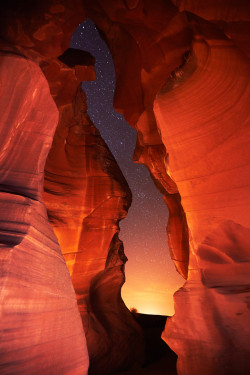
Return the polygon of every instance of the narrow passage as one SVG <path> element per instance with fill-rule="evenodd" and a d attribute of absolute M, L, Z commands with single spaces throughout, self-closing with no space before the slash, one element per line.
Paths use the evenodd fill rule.
<path fill-rule="evenodd" d="M 183 283 L 183 279 L 176 271 L 169 254 L 166 232 L 166 227 L 168 216 L 168 210 L 160 193 L 155 186 L 146 167 L 142 165 L 133 163 L 132 158 L 136 140 L 136 131 L 127 124 L 123 116 L 115 111 L 113 107 L 113 99 L 115 84 L 115 71 L 111 55 L 107 46 L 100 36 L 95 26 L 90 19 L 79 25 L 72 38 L 71 47 L 89 51 L 96 59 L 95 67 L 97 75 L 97 80 L 92 82 L 83 82 L 83 88 L 87 96 L 88 112 L 93 122 L 96 126 L 116 159 L 132 191 L 133 201 L 127 217 L 120 223 L 121 231 L 119 236 L 124 243 L 125 253 L 128 259 L 125 267 L 126 281 L 122 289 L 122 297 L 128 308 L 136 308 L 140 313 L 172 316 L 174 312 L 173 303 L 173 294 Z"/>

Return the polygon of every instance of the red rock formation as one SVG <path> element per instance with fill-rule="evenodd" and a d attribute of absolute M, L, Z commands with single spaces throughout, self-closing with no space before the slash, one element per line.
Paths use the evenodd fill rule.
<path fill-rule="evenodd" d="M 57 61 L 57 71 L 54 63 L 44 67 L 44 72 L 49 81 L 60 115 L 60 120 L 48 158 L 45 169 L 45 191 L 44 195 L 49 217 L 62 249 L 63 254 L 71 274 L 86 335 L 90 360 L 90 374 L 106 374 L 130 367 L 134 362 L 140 362 L 142 347 L 140 330 L 121 299 L 120 290 L 125 280 L 124 273 L 124 264 L 126 260 L 121 242 L 118 238 L 119 227 L 118 222 L 126 216 L 131 199 L 131 192 L 115 160 L 95 127 L 88 116 L 85 95 L 79 85 L 78 75 L 80 67 L 76 71 Z M 65 87 L 64 82 L 70 82 L 70 89 L 62 91 L 61 87 Z M 81 75 L 81 79 L 90 79 Z"/>
<path fill-rule="evenodd" d="M 47 1 L 30 4 L 25 10 L 26 2 L 11 1 L 1 1 L 0 7 L 1 25 L 1 47 L 0 82 L 1 97 L 0 106 L 1 110 L 0 141 L 0 205 L 1 209 L 0 238 L 1 247 L 0 258 L 0 303 L 1 307 L 0 332 L 0 362 L 1 374 L 87 374 L 89 361 L 85 337 L 74 291 L 68 270 L 57 240 L 48 221 L 47 212 L 42 200 L 44 166 L 53 138 L 58 119 L 58 111 L 50 93 L 48 84 L 38 65 L 30 60 L 40 62 L 46 58 L 50 60 L 55 54 L 63 52 L 63 38 L 59 28 L 64 26 L 66 35 L 71 35 L 82 14 L 80 7 L 77 11 L 71 7 L 65 14 L 66 18 L 59 17 L 56 30 L 51 21 L 52 15 L 63 11 L 52 5 L 45 18 L 39 13 L 49 5 Z M 67 14 L 72 16 L 69 21 Z M 30 8 L 33 12 L 30 18 Z"/>
<path fill-rule="evenodd" d="M 250 372 L 249 357 L 250 323 L 247 305 L 250 264 L 246 248 L 249 241 L 249 154 L 248 150 L 249 130 L 248 113 L 249 91 L 249 62 L 244 54 L 213 25 L 194 19 L 195 29 L 192 56 L 183 68 L 181 78 L 169 81 L 159 94 L 155 102 L 155 111 L 163 141 L 169 152 L 169 170 L 179 189 L 191 234 L 191 249 L 188 281 L 176 296 L 176 314 L 167 325 L 164 335 L 167 341 L 178 354 L 178 368 L 180 374 L 246 374 Z M 184 323 L 184 318 L 189 320 L 190 324 Z M 185 318 L 182 312 L 185 305 Z"/>
<path fill-rule="evenodd" d="M 249 10 L 247 1 L 238 1 L 168 0 L 142 1 L 84 0 L 88 14 L 102 31 L 113 53 L 117 77 L 115 106 L 139 132 L 134 160 L 147 165 L 155 182 L 164 195 L 170 210 L 168 232 L 172 256 L 178 271 L 189 279 L 175 296 L 175 315 L 168 323 L 163 336 L 178 355 L 178 371 L 180 375 L 245 375 L 249 373 L 249 207 L 248 187 L 249 183 L 248 119 L 249 77 L 249 47 L 245 44 L 249 39 Z M 77 89 L 82 74 L 93 78 L 92 67 L 69 69 L 62 64 L 76 65 L 64 55 L 60 61 L 55 60 L 65 49 L 75 25 L 85 18 L 81 1 L 46 1 L 35 3 L 28 0 L 26 12 L 31 11 L 35 18 L 13 17 L 5 36 L 10 45 L 17 45 L 16 54 L 21 52 L 41 65 L 50 82 L 52 94 L 60 108 L 60 123 L 47 164 L 46 185 L 50 217 L 64 250 L 75 288 L 85 327 L 93 363 L 90 371 L 95 374 L 130 366 L 137 355 L 131 344 L 133 337 L 130 318 L 120 298 L 120 287 L 123 281 L 124 254 L 118 235 L 117 221 L 125 215 L 127 190 L 121 176 L 100 136 L 87 117 L 82 92 Z M 1 362 L 5 373 L 53 373 L 55 366 L 60 373 L 86 373 L 87 362 L 83 336 L 69 279 L 55 239 L 47 223 L 40 197 L 42 169 L 51 139 L 54 107 L 41 74 L 32 62 L 16 56 L 10 58 L 6 55 L 3 60 L 2 80 L 8 91 L 1 95 L 1 105 L 8 117 L 0 117 L 4 122 L 0 160 L 5 169 L 1 176 L 1 203 L 5 217 L 1 225 L 2 247 L 1 330 L 5 329 L 5 340 L 1 344 Z M 24 87 L 23 80 L 30 71 L 35 73 Z M 10 148 L 17 139 L 18 152 L 14 154 Z M 13 70 L 9 80 L 4 72 L 7 68 Z M 35 122 L 37 127 L 31 143 L 30 137 Z M 18 1 L 9 0 L 20 12 Z M 6 208 L 9 197 L 15 206 Z M 67 87 L 66 95 L 61 89 L 62 81 Z M 33 152 L 34 159 L 26 153 L 27 147 Z M 24 125 L 27 130 L 24 134 L 19 133 Z M 84 175 L 89 175 L 88 182 L 84 184 Z M 44 96 L 47 100 L 48 109 L 44 107 Z M 41 141 L 50 135 L 50 142 Z M 38 251 L 31 257 L 31 248 Z M 121 325 L 120 316 L 126 321 Z M 37 84 L 41 91 L 35 91 Z M 101 189 L 100 180 L 105 188 Z"/>
<path fill-rule="evenodd" d="M 249 39 L 249 4 L 245 1 L 231 1 L 226 4 L 221 1 L 173 1 L 175 8 L 167 1 L 114 2 L 98 0 L 93 6 L 87 1 L 89 15 L 103 32 L 113 54 L 117 74 L 116 107 L 138 131 L 138 140 L 134 159 L 147 165 L 159 188 L 166 194 L 166 202 L 174 213 L 174 220 L 170 221 L 170 234 L 177 233 L 170 243 L 178 271 L 185 275 L 189 256 L 188 281 L 175 296 L 175 316 L 169 321 L 163 336 L 178 355 L 178 374 L 249 374 L 249 344 L 250 340 L 249 323 L 249 250 L 246 250 L 249 239 L 249 137 L 248 114 L 249 88 L 249 49 L 245 42 Z M 187 255 L 187 227 L 185 223 L 185 214 L 187 219 L 190 251 Z"/>
<path fill-rule="evenodd" d="M 87 374 L 88 358 L 85 339 L 69 274 L 56 238 L 48 221 L 46 209 L 40 197 L 43 187 L 43 172 L 46 159 L 53 137 L 58 118 L 58 112 L 50 94 L 48 85 L 39 67 L 32 62 L 14 53 L 1 53 L 0 58 L 1 123 L 0 130 L 1 149 L 0 154 L 0 205 L 1 211 L 0 234 L 1 249 L 0 290 L 1 311 L 0 328 L 0 360 L 1 374 L 71 374 Z"/>
<path fill-rule="evenodd" d="M 114 102 L 117 111 L 123 113 L 127 121 L 137 129 L 138 135 L 136 148 L 134 156 L 135 161 L 147 165 L 155 182 L 165 196 L 165 200 L 169 202 L 169 212 L 168 235 L 171 254 L 176 267 L 182 276 L 187 277 L 189 251 L 188 246 L 188 233 L 185 215 L 180 202 L 180 196 L 175 183 L 167 173 L 166 165 L 168 156 L 157 128 L 153 107 L 153 101 L 157 93 L 165 82 L 172 71 L 179 65 L 183 63 L 183 56 L 190 47 L 191 41 L 191 33 L 186 15 L 178 12 L 170 1 L 158 0 L 153 4 L 149 1 L 135 2 L 132 8 L 130 2 L 104 1 L 96 1 L 94 5 L 90 0 L 85 0 L 88 14 L 102 31 L 109 46 L 114 59 L 117 81 Z"/>
<path fill-rule="evenodd" d="M 16 53 L 22 53 L 40 65 L 49 83 L 51 94 L 55 101 L 59 110 L 59 123 L 46 165 L 44 197 L 47 205 L 50 219 L 62 249 L 75 289 L 85 331 L 91 362 L 89 372 L 96 375 L 126 369 L 141 360 L 142 344 L 141 331 L 122 301 L 120 291 L 125 279 L 124 274 L 124 265 L 126 258 L 123 252 L 123 246 L 118 238 L 119 222 L 126 214 L 131 198 L 131 194 L 126 182 L 113 157 L 86 113 L 86 102 L 85 95 L 80 87 L 81 81 L 95 79 L 92 56 L 86 52 L 69 49 L 62 54 L 75 26 L 85 18 L 79 1 L 47 1 L 32 4 L 29 0 L 20 5 L 17 1 L 12 1 L 15 7 L 12 11 L 16 17 L 4 35 L 5 41 L 4 49 L 13 50 L 13 44 Z M 71 347 L 79 346 L 72 357 L 71 368 L 75 375 L 78 370 L 75 356 L 81 357 L 79 363 L 85 363 L 85 372 L 88 365 L 86 348 L 81 348 L 80 337 Z M 35 150 L 36 142 L 25 156 L 35 168 L 38 161 L 30 156 Z M 61 374 L 65 373 L 64 351 L 62 350 L 62 363 L 58 370 Z M 72 328 L 72 339 L 76 339 L 73 333 L 79 329 L 79 319 L 76 317 L 76 327 Z M 44 363 L 47 373 L 52 373 L 51 362 Z M 13 368 L 17 373 L 27 370 L 17 364 Z M 41 172 L 38 187 L 41 194 L 43 175 Z M 67 298 L 67 288 L 73 290 L 68 277 L 65 293 Z M 27 13 L 31 16 L 32 22 L 26 20 Z M 51 143 L 51 138 L 49 144 L 46 140 L 47 152 Z M 35 362 L 31 370 L 35 373 Z M 78 350 L 85 350 L 81 356 Z M 17 280 L 22 277 L 17 272 Z M 43 164 L 46 156 L 43 152 Z M 16 330 L 21 321 L 17 321 Z M 20 189 L 18 180 L 16 188 Z M 20 163 L 18 156 L 15 162 Z M 70 339 L 67 345 L 66 350 L 70 345 Z M 41 147 L 44 141 L 41 137 Z M 77 314 L 76 310 L 71 319 Z"/>
<path fill-rule="evenodd" d="M 0 36 L 3 40 L 16 48 L 32 60 L 39 63 L 45 59 L 46 61 L 55 59 L 59 56 L 68 48 L 74 31 L 78 24 L 84 20 L 86 16 L 83 7 L 82 0 L 25 0 L 1 0 L 0 5 L 0 13 L 1 19 L 0 32 Z"/>

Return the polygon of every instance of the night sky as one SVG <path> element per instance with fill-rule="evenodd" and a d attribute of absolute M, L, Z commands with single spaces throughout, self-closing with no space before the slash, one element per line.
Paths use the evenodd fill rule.
<path fill-rule="evenodd" d="M 136 132 L 125 120 L 122 115 L 116 112 L 113 107 L 113 97 L 115 85 L 115 73 L 112 58 L 108 47 L 100 37 L 93 23 L 89 19 L 78 27 L 72 38 L 71 47 L 89 51 L 96 59 L 95 69 L 97 76 L 96 81 L 83 83 L 83 88 L 87 96 L 88 112 L 91 118 L 116 159 L 132 191 L 133 201 L 127 217 L 120 224 L 121 229 L 120 238 L 124 243 L 125 253 L 128 259 L 125 268 L 126 282 L 122 289 L 122 296 L 128 308 L 135 307 L 139 312 L 152 314 L 171 315 L 174 313 L 172 296 L 175 290 L 183 284 L 184 280 L 177 272 L 169 255 L 166 232 L 166 225 L 168 217 L 168 211 L 161 195 L 154 185 L 147 168 L 142 165 L 133 163 L 132 158 L 136 140 Z"/>

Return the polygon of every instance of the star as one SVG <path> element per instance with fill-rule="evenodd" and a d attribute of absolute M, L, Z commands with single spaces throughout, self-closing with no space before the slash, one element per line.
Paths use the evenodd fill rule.
<path fill-rule="evenodd" d="M 136 130 L 127 124 L 123 116 L 115 111 L 113 107 L 113 99 L 115 87 L 115 71 L 112 57 L 105 42 L 101 39 L 95 26 L 90 19 L 81 24 L 74 34 L 70 46 L 74 48 L 78 48 L 89 51 L 96 59 L 95 67 L 96 73 L 96 81 L 88 82 L 83 82 L 82 86 L 87 96 L 88 111 L 89 115 L 113 154 L 129 185 L 133 196 L 133 200 L 126 219 L 120 222 L 121 231 L 119 236 L 124 242 L 125 253 L 128 258 L 126 266 L 126 282 L 123 288 L 123 297 L 126 303 L 130 304 L 127 299 L 129 294 L 137 293 L 131 285 L 140 285 L 142 292 L 146 288 L 153 289 L 155 284 L 160 284 L 166 287 L 171 280 L 170 288 L 173 292 L 183 284 L 183 280 L 177 273 L 169 254 L 166 232 L 166 227 L 168 215 L 168 211 L 161 194 L 155 186 L 146 167 L 143 165 L 132 163 L 137 134 Z M 162 299 L 166 298 L 163 292 Z M 150 278 L 144 276 L 150 274 Z M 138 269 L 140 263 L 140 273 Z"/>

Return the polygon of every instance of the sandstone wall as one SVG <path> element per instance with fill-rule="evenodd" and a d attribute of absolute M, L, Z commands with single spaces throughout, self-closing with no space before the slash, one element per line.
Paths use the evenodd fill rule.
<path fill-rule="evenodd" d="M 49 225 L 41 196 L 44 163 L 51 144 L 57 118 L 57 112 L 40 69 L 33 62 L 40 64 L 50 84 L 51 93 L 59 108 L 60 120 L 46 168 L 46 198 L 50 218 L 62 247 L 76 292 L 92 362 L 90 373 L 96 374 L 127 368 L 140 357 L 140 346 L 134 338 L 140 335 L 120 297 L 120 288 L 124 280 L 123 265 L 126 260 L 118 236 L 118 224 L 128 208 L 130 192 L 115 162 L 86 113 L 85 97 L 79 86 L 83 77 L 94 79 L 90 56 L 84 55 L 84 68 L 77 58 L 73 65 L 64 57 L 57 59 L 67 47 L 74 29 L 88 14 L 99 27 L 113 54 L 117 79 L 115 106 L 137 130 L 138 136 L 134 159 L 147 165 L 156 184 L 163 194 L 170 211 L 170 218 L 167 230 L 172 257 L 177 269 L 188 280 L 175 296 L 175 314 L 166 327 L 163 337 L 178 355 L 178 371 L 180 375 L 220 374 L 245 375 L 249 373 L 249 155 L 248 147 L 249 133 L 248 111 L 249 89 L 249 6 L 246 0 L 228 2 L 195 0 L 171 1 L 155 0 L 127 1 L 106 0 L 21 2 L 9 0 L 9 13 L 3 17 L 2 6 L 8 2 L 3 0 L 0 5 L 2 21 L 0 25 L 1 37 L 5 39 L 1 46 L 1 179 L 1 314 L 1 365 L 5 374 L 53 373 L 56 367 L 61 374 L 87 372 L 88 362 L 85 340 L 70 279 L 56 239 Z"/>
<path fill-rule="evenodd" d="M 1 46 L 4 56 L 1 67 L 1 117 L 2 145 L 1 150 L 2 246 L 1 308 L 3 312 L 1 324 L 1 364 L 4 373 L 23 374 L 39 373 L 54 374 L 86 374 L 88 369 L 88 352 L 90 357 L 89 374 L 103 374 L 126 369 L 141 361 L 143 346 L 140 330 L 121 299 L 120 290 L 125 279 L 124 270 L 125 257 L 122 244 L 118 237 L 119 221 L 125 217 L 131 198 L 130 190 L 111 153 L 87 115 L 86 98 L 80 86 L 82 81 L 95 79 L 93 56 L 83 51 L 67 50 L 72 34 L 77 25 L 85 19 L 85 14 L 81 1 L 29 1 L 3 0 L 0 5 L 1 24 Z M 45 184 L 44 198 L 57 239 L 48 223 L 46 209 L 42 202 L 43 180 Z M 59 124 L 55 133 L 58 118 L 58 113 L 53 98 L 59 111 Z M 51 148 L 43 176 L 44 163 Z M 87 337 L 87 350 L 82 326 Z M 48 81 L 49 87 L 40 69 L 39 64 Z M 77 310 L 76 297 L 81 316 Z M 57 238 L 64 255 L 63 259 Z"/>
<path fill-rule="evenodd" d="M 189 279 L 175 296 L 175 314 L 167 325 L 163 337 L 178 355 L 178 374 L 249 374 L 249 252 L 248 248 L 249 238 L 249 119 L 248 115 L 249 86 L 249 4 L 245 1 L 231 1 L 227 3 L 220 1 L 141 1 L 107 2 L 99 0 L 92 6 L 88 0 L 87 12 L 101 30 L 112 52 L 116 68 L 117 84 L 115 99 L 116 108 L 123 114 L 129 123 L 137 129 L 138 137 L 134 159 L 147 165 L 157 185 L 164 195 L 170 210 L 170 221 L 168 227 L 170 250 L 178 271 Z"/>
<path fill-rule="evenodd" d="M 150 1 L 135 2 L 133 6 L 129 2 L 105 1 L 96 1 L 94 5 L 89 1 L 85 0 L 87 13 L 99 27 L 111 51 L 114 61 L 116 72 L 116 88 L 114 102 L 115 109 L 124 115 L 129 124 L 135 127 L 138 133 L 136 147 L 133 161 L 145 164 L 149 169 L 154 180 L 160 189 L 169 205 L 169 221 L 167 230 L 171 255 L 177 269 L 182 276 L 186 278 L 187 274 L 189 253 L 188 232 L 185 214 L 181 205 L 181 201 L 178 189 L 168 172 L 166 164 L 169 157 L 158 130 L 153 109 L 153 102 L 156 95 L 176 66 L 183 64 L 186 52 L 190 49 L 192 37 L 186 14 L 179 12 L 170 1 L 155 1 L 153 5 Z"/>
<path fill-rule="evenodd" d="M 47 213 L 41 197 L 43 186 L 43 174 L 44 166 L 58 120 L 58 111 L 50 94 L 48 85 L 39 67 L 23 57 L 9 51 L 0 54 L 1 109 L 0 141 L 1 145 L 0 158 L 0 207 L 1 211 L 0 232 L 1 251 L 0 256 L 0 299 L 1 303 L 0 318 L 0 362 L 1 374 L 66 374 L 87 374 L 88 366 L 88 357 L 85 338 L 69 273 L 57 240 L 48 221 Z"/>
<path fill-rule="evenodd" d="M 136 362 L 140 363 L 143 349 L 141 332 L 121 298 L 120 291 L 125 280 L 124 265 L 127 260 L 123 250 L 123 243 L 118 239 L 119 221 L 125 217 L 131 202 L 131 192 L 114 158 L 87 114 L 86 97 L 81 88 L 81 80 L 95 79 L 91 65 L 69 67 L 59 61 L 44 65 L 44 70 L 60 113 L 60 118 L 51 149 L 45 166 L 44 197 L 50 221 L 58 239 L 72 279 L 87 341 L 90 360 L 89 374 L 106 374 L 131 367 Z M 74 61 L 75 51 L 71 50 L 66 55 L 70 61 Z M 86 64 L 92 59 L 87 55 L 81 57 L 82 64 Z M 66 62 L 67 58 L 63 57 L 59 59 Z"/>

